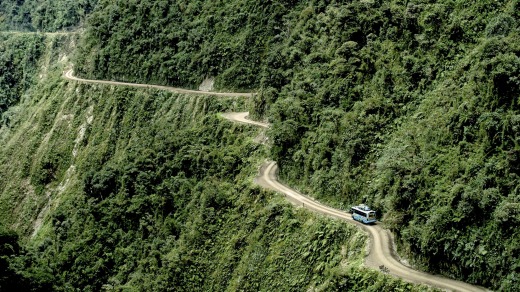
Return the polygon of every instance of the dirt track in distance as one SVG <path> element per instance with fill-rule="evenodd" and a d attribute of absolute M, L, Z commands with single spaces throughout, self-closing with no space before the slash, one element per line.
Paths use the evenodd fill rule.
<path fill-rule="evenodd" d="M 202 91 L 186 89 L 174 87 L 158 85 L 154 85 L 134 83 L 123 82 L 115 81 L 95 80 L 78 78 L 73 75 L 73 70 L 71 69 L 64 73 L 64 77 L 69 80 L 81 82 L 85 83 L 98 84 L 112 85 L 119 86 L 125 86 L 143 88 L 150 88 L 169 91 L 177 93 L 186 94 L 193 94 L 214 96 L 231 97 L 252 97 L 254 93 L 238 93 L 218 92 Z"/>
<path fill-rule="evenodd" d="M 268 128 L 270 124 L 254 121 L 248 119 L 249 112 L 234 112 L 230 113 L 226 113 L 222 114 L 223 117 L 231 121 L 245 124 L 249 124 L 257 126 L 264 128 Z"/>

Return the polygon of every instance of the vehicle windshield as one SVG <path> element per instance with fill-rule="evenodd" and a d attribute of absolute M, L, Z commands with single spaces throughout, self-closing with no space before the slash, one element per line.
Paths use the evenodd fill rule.
<path fill-rule="evenodd" d="M 368 218 L 371 219 L 375 219 L 375 212 L 371 212 L 368 214 Z"/>

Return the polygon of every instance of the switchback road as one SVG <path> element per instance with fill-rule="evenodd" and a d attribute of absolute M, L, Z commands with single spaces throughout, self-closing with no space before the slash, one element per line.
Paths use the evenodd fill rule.
<path fill-rule="evenodd" d="M 488 291 L 484 288 L 468 284 L 460 281 L 450 279 L 440 276 L 417 271 L 401 263 L 396 255 L 393 240 L 389 231 L 382 228 L 379 224 L 371 225 L 365 225 L 353 220 L 350 214 L 344 211 L 332 208 L 322 204 L 286 186 L 278 181 L 277 176 L 277 172 L 278 168 L 275 162 L 266 162 L 261 166 L 259 175 L 255 180 L 259 185 L 284 194 L 289 201 L 294 204 L 324 215 L 339 219 L 358 226 L 368 233 L 370 237 L 369 250 L 369 254 L 365 262 L 367 266 L 378 269 L 382 265 L 387 268 L 388 273 L 409 282 L 424 284 L 450 291 Z M 139 84 L 111 81 L 90 80 L 74 77 L 71 69 L 64 74 L 65 78 L 70 80 L 88 83 L 126 86 L 146 88 L 152 88 L 166 90 L 178 93 L 211 95 L 222 96 L 228 96 L 251 97 L 252 93 L 227 93 L 205 92 L 157 85 Z M 221 115 L 230 121 L 250 124 L 264 128 L 269 128 L 268 124 L 254 121 L 247 119 L 248 113 L 243 111 L 242 113 L 228 113 Z"/>
<path fill-rule="evenodd" d="M 286 186 L 278 181 L 277 176 L 277 172 L 278 168 L 275 162 L 270 161 L 263 164 L 260 169 L 259 175 L 254 181 L 261 186 L 284 194 L 289 201 L 294 204 L 321 214 L 343 220 L 356 225 L 363 229 L 370 235 L 369 254 L 365 262 L 367 266 L 378 269 L 382 266 L 386 267 L 389 274 L 396 276 L 410 282 L 424 284 L 446 290 L 453 291 L 486 291 L 486 289 L 459 281 L 418 271 L 404 265 L 399 261 L 395 251 L 393 239 L 389 231 L 377 224 L 373 225 L 364 225 L 352 219 L 352 215 L 344 211 L 332 208 L 322 204 Z M 248 113 L 234 113 L 224 114 L 223 117 L 234 122 L 247 123 L 267 128 L 268 124 L 256 122 L 247 119 Z"/>

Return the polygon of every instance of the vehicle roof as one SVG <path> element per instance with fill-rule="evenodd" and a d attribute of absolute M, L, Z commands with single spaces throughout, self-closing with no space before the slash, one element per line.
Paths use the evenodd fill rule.
<path fill-rule="evenodd" d="M 358 206 L 354 206 L 351 208 L 361 211 L 370 212 L 370 211 L 374 212 L 376 211 L 369 209 L 371 208 L 364 204 L 362 204 Z"/>

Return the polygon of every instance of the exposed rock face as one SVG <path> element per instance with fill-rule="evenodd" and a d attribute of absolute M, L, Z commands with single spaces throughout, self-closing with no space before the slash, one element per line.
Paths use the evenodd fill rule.
<path fill-rule="evenodd" d="M 198 89 L 201 91 L 213 91 L 214 87 L 214 77 L 206 77 L 200 85 Z"/>

